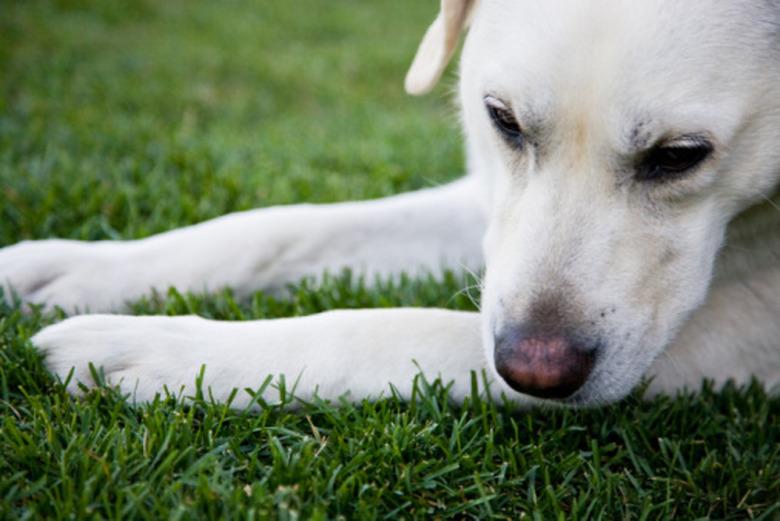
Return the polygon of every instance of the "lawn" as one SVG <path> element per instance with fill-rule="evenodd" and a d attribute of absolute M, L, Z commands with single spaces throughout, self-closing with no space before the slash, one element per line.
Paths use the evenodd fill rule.
<path fill-rule="evenodd" d="M 62 313 L 22 313 L 18 306 L 0 306 L 0 518 L 156 518 L 317 519 L 341 518 L 666 519 L 775 519 L 780 517 L 780 400 L 756 386 L 644 401 L 639 391 L 618 405 L 598 410 L 518 412 L 475 396 L 461 407 L 448 402 L 446 383 L 420 381 L 418 399 L 406 404 L 392 397 L 373 403 L 312 403 L 293 411 L 273 405 L 259 411 L 234 411 L 198 396 L 188 401 L 164 396 L 148 406 L 132 407 L 115 391 L 103 387 L 75 400 L 47 372 L 28 338 L 43 326 L 62 318 Z M 53 236 L 91 240 L 142 237 L 237 210 L 283 203 L 368 198 L 438 184 L 462 173 L 463 157 L 456 113 L 450 99 L 453 75 L 428 98 L 409 98 L 402 91 L 402 79 L 418 39 L 437 9 L 434 0 L 227 0 L 219 2 L 172 0 L 4 0 L 0 5 L 0 245 Z M 227 291 L 217 295 L 170 294 L 136 303 L 134 313 L 194 314 L 234 320 L 302 315 L 333 308 L 410 305 L 473 309 L 462 275 L 452 274 L 441 280 L 394 280 L 372 290 L 343 273 L 318 286 L 303 282 L 284 301 L 262 293 L 238 302 Z"/>

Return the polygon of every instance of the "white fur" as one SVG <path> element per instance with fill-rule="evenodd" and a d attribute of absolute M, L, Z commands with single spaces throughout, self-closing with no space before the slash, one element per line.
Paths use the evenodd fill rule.
<path fill-rule="evenodd" d="M 155 290 L 164 292 L 170 287 L 197 292 L 233 287 L 238 296 L 246 296 L 258 290 L 279 291 L 307 276 L 319 277 L 324 272 L 350 268 L 372 280 L 377 276 L 385 277 L 405 271 L 411 273 L 440 272 L 443 267 L 477 269 L 481 266 L 480 240 L 485 228 L 485 212 L 479 205 L 479 186 L 471 179 L 463 179 L 449 185 L 374 201 L 354 202 L 326 205 L 291 205 L 231 214 L 209 221 L 136 241 L 105 241 L 93 243 L 58 240 L 23 242 L 0 251 L 0 280 L 26 301 L 62 307 L 70 311 L 96 312 L 120 309 L 127 303 Z"/>
<path fill-rule="evenodd" d="M 447 382 L 454 381 L 450 396 L 460 401 L 471 392 L 471 372 L 484 367 L 480 347 L 479 314 L 432 309 L 407 309 L 331 311 L 307 317 L 243 322 L 222 322 L 193 317 L 143 317 L 108 315 L 86 315 L 72 318 L 44 330 L 35 337 L 35 342 L 46 356 L 49 368 L 59 375 L 67 375 L 75 361 L 89 360 L 102 369 L 108 383 L 119 385 L 137 401 L 151 400 L 165 385 L 174 394 L 183 390 L 186 395 L 194 394 L 196 377 L 201 367 L 205 365 L 203 388 L 212 390 L 214 398 L 225 401 L 233 388 L 256 390 L 268 375 L 284 378 L 289 392 L 292 388 L 297 399 L 311 400 L 315 394 L 321 399 L 337 399 L 349 391 L 349 396 L 358 399 L 389 394 L 391 381 L 401 397 L 411 396 L 413 377 L 418 373 Z M 69 390 L 77 392 L 77 382 L 94 383 L 87 364 L 77 364 Z M 244 407 L 251 397 L 243 392 L 237 395 L 234 405 Z M 276 387 L 270 386 L 263 396 L 272 402 L 278 399 Z M 493 382 L 491 391 L 497 394 L 508 389 L 502 382 Z"/>
<path fill-rule="evenodd" d="M 744 382 L 754 375 L 770 386 L 780 383 L 780 206 L 767 198 L 775 192 L 780 172 L 780 5 L 773 1 L 726 0 L 606 0 L 586 5 L 578 1 L 443 0 L 443 7 L 458 16 L 441 18 L 430 28 L 406 85 L 412 92 L 423 92 L 435 82 L 452 50 L 453 35 L 471 19 L 461 64 L 459 96 L 467 143 L 469 176 L 448 186 L 371 202 L 273 208 L 238 214 L 139 241 L 89 244 L 61 241 L 24 243 L 0 250 L 0 278 L 26 300 L 88 311 L 113 310 L 153 289 L 212 290 L 227 286 L 243 294 L 259 289 L 277 289 L 304 276 L 346 267 L 371 275 L 481 265 L 483 252 L 486 272 L 481 315 L 431 310 L 374 310 L 326 313 L 314 317 L 243 323 L 218 323 L 195 318 L 139 318 L 105 315 L 74 317 L 42 331 L 35 338 L 53 371 L 63 376 L 74 366 L 76 378 L 89 383 L 88 362 L 102 366 L 109 380 L 146 401 L 165 385 L 190 389 L 201 364 L 206 364 L 205 381 L 217 398 L 225 399 L 233 387 L 257 387 L 268 373 L 299 381 L 296 391 L 301 397 L 378 396 L 392 383 L 406 396 L 417 370 L 454 381 L 453 395 L 460 399 L 468 392 L 469 372 L 487 370 L 493 377 L 493 390 L 528 403 L 532 401 L 510 390 L 492 370 L 493 337 L 501 327 L 527 318 L 540 294 L 566 299 L 592 334 L 605 339 L 596 365 L 575 403 L 594 404 L 621 398 L 645 375 L 653 377 L 651 392 L 672 392 L 683 387 L 698 387 L 703 378 Z M 637 182 L 626 165 L 641 145 L 689 133 L 707 134 L 716 147 L 713 156 L 696 171 L 661 186 Z M 528 137 L 523 151 L 508 148 L 489 121 L 482 101 L 488 93 L 510 103 Z"/>

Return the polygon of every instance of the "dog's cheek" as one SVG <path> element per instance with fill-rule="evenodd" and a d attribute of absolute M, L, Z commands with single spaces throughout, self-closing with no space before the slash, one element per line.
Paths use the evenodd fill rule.
<path fill-rule="evenodd" d="M 688 229 L 681 229 L 676 239 L 661 244 L 655 257 L 655 277 L 648 277 L 644 286 L 640 288 L 637 301 L 646 304 L 642 316 L 644 335 L 637 338 L 638 344 L 633 349 L 640 353 L 648 366 L 673 343 L 678 333 L 693 313 L 705 303 L 712 280 L 717 253 L 723 242 L 724 230 L 703 212 L 699 216 L 690 216 Z"/>

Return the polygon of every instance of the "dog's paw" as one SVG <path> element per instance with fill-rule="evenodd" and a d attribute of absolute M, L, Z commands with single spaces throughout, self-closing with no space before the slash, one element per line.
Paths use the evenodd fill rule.
<path fill-rule="evenodd" d="M 131 247 L 126 243 L 94 243 L 64 240 L 41 240 L 24 242 L 0 249 L 0 284 L 8 301 L 14 294 L 24 302 L 43 305 L 47 307 L 59 306 L 69 312 L 104 311 L 120 308 L 131 295 L 125 295 L 132 272 L 127 270 Z"/>
<path fill-rule="evenodd" d="M 202 363 L 208 363 L 206 356 L 202 358 L 204 337 L 198 333 L 204 320 L 197 317 L 140 317 L 113 315 L 84 315 L 67 319 L 44 329 L 32 338 L 32 342 L 44 355 L 47 368 L 65 382 L 70 375 L 67 390 L 74 394 L 79 394 L 79 383 L 92 387 L 98 384 L 94 376 L 101 377 L 106 385 L 119 387 L 122 393 L 129 394 L 134 401 L 148 401 L 167 387 L 173 394 L 184 388 L 191 391 Z"/>

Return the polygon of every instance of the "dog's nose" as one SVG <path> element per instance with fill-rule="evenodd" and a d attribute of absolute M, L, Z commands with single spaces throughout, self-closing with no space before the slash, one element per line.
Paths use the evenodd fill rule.
<path fill-rule="evenodd" d="M 595 349 L 581 345 L 564 335 L 527 334 L 522 326 L 509 329 L 496 336 L 494 356 L 496 369 L 503 379 L 514 389 L 522 393 L 542 398 L 558 399 L 570 396 L 584 384 L 590 373 L 593 365 Z"/>

